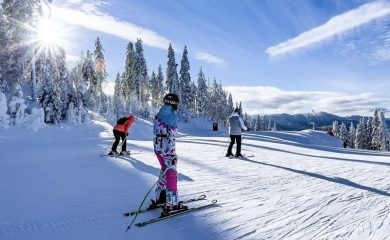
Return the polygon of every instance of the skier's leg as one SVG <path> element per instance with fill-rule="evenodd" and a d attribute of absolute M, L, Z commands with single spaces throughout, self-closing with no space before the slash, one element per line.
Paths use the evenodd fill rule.
<path fill-rule="evenodd" d="M 156 155 L 161 167 L 159 178 L 155 191 L 156 195 L 155 201 L 158 203 L 165 203 L 166 201 L 166 187 L 167 185 L 166 174 L 164 175 L 165 170 L 166 168 L 163 157 L 158 153 L 156 153 Z"/>
<path fill-rule="evenodd" d="M 126 149 L 127 145 L 126 147 L 127 143 L 127 140 L 126 133 L 121 132 L 122 146 L 121 150 L 122 152 L 126 152 Z"/>
<path fill-rule="evenodd" d="M 230 135 L 230 142 L 227 153 L 226 155 L 229 156 L 227 155 L 232 155 L 232 150 L 233 146 L 235 143 L 235 137 L 232 135 Z"/>
<path fill-rule="evenodd" d="M 237 135 L 239 136 L 236 136 L 237 143 L 236 156 L 240 156 L 241 154 L 241 146 L 242 140 L 241 135 Z"/>
<path fill-rule="evenodd" d="M 170 156 L 164 160 L 168 161 L 172 161 L 169 165 L 175 166 L 174 167 L 167 170 L 166 175 L 166 201 L 167 205 L 173 208 L 173 207 L 177 206 L 178 202 L 178 198 L 177 179 L 177 168 L 176 170 L 177 162 L 177 158 L 173 159 L 172 160 L 172 156 Z"/>
<path fill-rule="evenodd" d="M 113 132 L 115 139 L 114 143 L 113 143 L 111 151 L 114 152 L 116 152 L 116 150 L 120 140 L 120 132 L 116 130 L 113 130 Z"/>

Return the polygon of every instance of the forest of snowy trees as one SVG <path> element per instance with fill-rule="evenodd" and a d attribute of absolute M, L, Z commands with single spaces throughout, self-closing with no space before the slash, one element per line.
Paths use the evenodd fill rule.
<path fill-rule="evenodd" d="M 179 68 L 176 62 L 173 46 L 169 46 L 165 78 L 161 64 L 156 71 L 150 73 L 144 55 L 142 40 L 138 39 L 135 44 L 129 41 L 126 51 L 125 67 L 122 73 L 118 73 L 115 80 L 115 91 L 113 96 L 107 96 L 103 91 L 103 83 L 107 81 L 106 64 L 103 45 L 101 39 L 97 38 L 94 44 L 94 50 L 84 52 L 72 70 L 67 68 L 65 51 L 59 45 L 54 49 L 46 49 L 37 41 L 31 41 L 34 37 L 34 29 L 38 28 L 39 19 L 43 17 L 42 11 L 43 3 L 38 0 L 32 0 L 16 1 L 4 0 L 0 12 L 0 126 L 17 125 L 29 120 L 35 124 L 45 123 L 55 124 L 66 122 L 80 124 L 88 121 L 88 111 L 98 112 L 103 115 L 111 122 L 125 115 L 133 114 L 149 117 L 153 116 L 161 105 L 162 97 L 169 92 L 178 94 L 181 100 L 179 112 L 182 121 L 186 122 L 195 117 L 201 117 L 213 121 L 224 122 L 233 110 L 233 100 L 231 95 L 224 91 L 222 86 L 215 78 L 210 81 L 201 68 L 196 78 L 191 78 L 187 47 L 185 45 Z"/>
<path fill-rule="evenodd" d="M 333 122 L 332 130 L 334 134 L 342 140 L 346 147 L 354 148 L 359 149 L 364 149 L 386 151 L 390 151 L 390 132 L 388 128 L 385 120 L 385 116 L 383 111 L 375 110 L 373 118 L 361 118 L 356 128 L 352 122 L 349 128 L 343 123 L 340 124 L 336 121 Z"/>

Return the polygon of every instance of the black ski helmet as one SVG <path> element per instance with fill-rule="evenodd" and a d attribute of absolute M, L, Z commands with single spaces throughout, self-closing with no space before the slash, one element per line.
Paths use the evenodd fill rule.
<path fill-rule="evenodd" d="M 163 103 L 167 105 L 171 105 L 175 110 L 178 108 L 179 101 L 179 97 L 176 94 L 170 93 L 166 95 L 165 95 L 163 99 Z"/>
<path fill-rule="evenodd" d="M 240 109 L 238 108 L 237 108 L 233 110 L 235 111 L 233 112 L 240 113 Z"/>

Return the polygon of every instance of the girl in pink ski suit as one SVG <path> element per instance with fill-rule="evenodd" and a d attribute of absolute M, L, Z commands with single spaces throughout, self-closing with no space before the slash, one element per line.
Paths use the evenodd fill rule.
<path fill-rule="evenodd" d="M 175 148 L 175 140 L 177 129 L 177 116 L 176 111 L 179 100 L 176 94 L 169 94 L 164 97 L 164 104 L 159 111 L 154 120 L 153 130 L 154 134 L 154 150 L 161 167 L 159 179 L 156 189 L 156 203 L 159 204 L 165 203 L 165 205 L 175 209 L 178 203 L 177 174 L 176 166 L 177 164 L 177 158 Z"/>

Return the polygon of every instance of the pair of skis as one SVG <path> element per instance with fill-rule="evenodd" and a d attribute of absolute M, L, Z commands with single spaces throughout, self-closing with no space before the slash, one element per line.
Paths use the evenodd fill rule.
<path fill-rule="evenodd" d="M 134 151 L 136 152 L 131 152 L 128 154 L 113 154 L 115 155 L 101 154 L 98 156 L 102 157 L 117 157 L 115 158 L 128 157 L 132 155 L 139 154 L 143 151 Z"/>
<path fill-rule="evenodd" d="M 141 227 L 149 224 L 157 222 L 177 216 L 190 212 L 191 212 L 209 207 L 216 204 L 218 200 L 214 200 L 210 203 L 195 207 L 191 207 L 175 210 L 164 215 L 148 220 L 141 222 L 136 223 L 135 226 Z M 162 209 L 160 208 L 164 205 L 157 205 L 157 207 L 155 208 L 150 208 L 142 209 L 138 211 L 128 212 L 123 214 L 124 217 L 134 216 L 157 209 Z M 206 200 L 206 195 L 202 195 L 200 196 L 195 198 L 189 199 L 182 201 L 183 204 L 204 200 Z M 131 225 L 127 228 L 128 231 Z"/>

